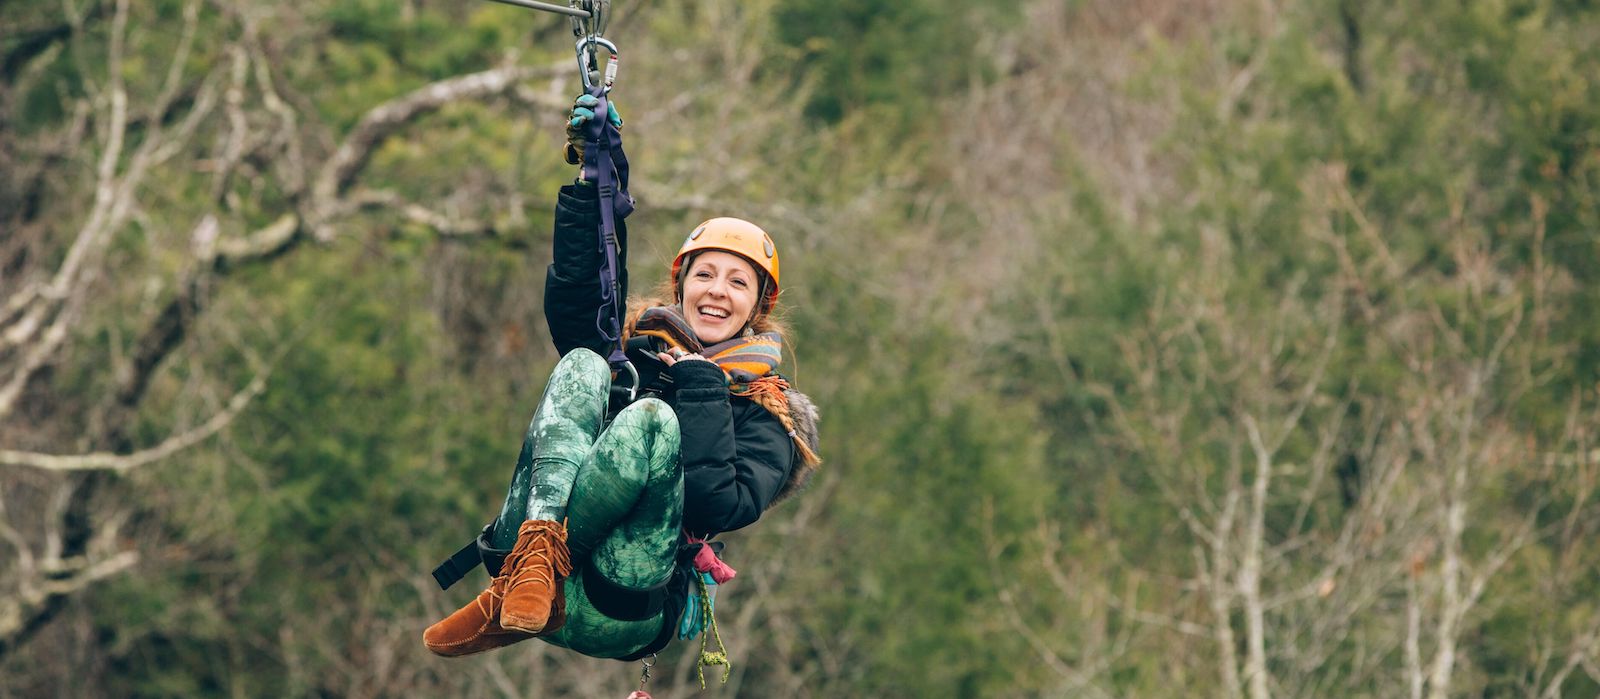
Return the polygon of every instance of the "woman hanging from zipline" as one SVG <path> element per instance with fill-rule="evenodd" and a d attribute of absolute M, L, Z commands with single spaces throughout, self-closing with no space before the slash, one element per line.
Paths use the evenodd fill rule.
<path fill-rule="evenodd" d="M 782 327 L 773 314 L 779 299 L 779 259 L 773 241 L 760 227 L 740 219 L 716 217 L 694 228 L 671 264 L 670 275 L 627 324 L 620 347 L 639 374 L 638 395 L 614 401 L 613 380 L 634 383 L 630 375 L 612 370 L 623 354 L 600 322 L 611 299 L 626 298 L 626 230 L 619 215 L 601 216 L 615 182 L 584 180 L 594 169 L 585 167 L 576 183 L 561 188 L 555 212 L 553 262 L 547 271 L 545 315 L 560 358 L 530 423 L 501 513 L 476 540 L 434 574 L 447 587 L 481 560 L 494 578 L 478 597 L 424 632 L 426 648 L 442 656 L 464 656 L 536 637 L 590 656 L 628 660 L 649 656 L 677 637 L 689 637 L 708 622 L 705 581 L 723 582 L 732 575 L 710 538 L 754 523 L 767 508 L 802 485 L 816 468 L 815 409 L 775 371 L 781 358 Z M 580 97 L 568 123 L 568 162 L 594 158 L 596 145 L 622 124 L 598 92 Z M 595 236 L 609 227 L 615 232 L 611 260 Z M 622 197 L 626 197 L 626 164 L 617 135 L 614 155 L 622 159 Z"/>

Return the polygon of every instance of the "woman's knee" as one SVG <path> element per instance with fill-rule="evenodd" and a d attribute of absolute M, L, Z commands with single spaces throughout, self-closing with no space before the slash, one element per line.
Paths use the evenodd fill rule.
<path fill-rule="evenodd" d="M 630 404 L 617 415 L 608 431 L 618 430 L 618 434 L 628 434 L 637 440 L 646 457 L 654 467 L 676 462 L 681 437 L 678 419 L 670 405 L 655 397 L 648 397 Z"/>
<path fill-rule="evenodd" d="M 611 373 L 609 364 L 601 356 L 586 348 L 578 348 L 570 351 L 560 359 L 552 375 L 570 374 L 588 377 L 603 377 L 609 386 Z"/>
<path fill-rule="evenodd" d="M 658 398 L 652 396 L 640 399 L 628 405 L 617 415 L 616 422 L 627 421 L 632 424 L 659 430 L 677 431 L 678 421 L 675 413 L 669 404 Z"/>
<path fill-rule="evenodd" d="M 561 415 L 587 423 L 593 422 L 596 429 L 603 418 L 611 383 L 610 369 L 606 361 L 590 350 L 579 348 L 562 357 L 550 374 L 538 407 L 529 428 L 531 434 L 536 424 L 541 420 Z"/>

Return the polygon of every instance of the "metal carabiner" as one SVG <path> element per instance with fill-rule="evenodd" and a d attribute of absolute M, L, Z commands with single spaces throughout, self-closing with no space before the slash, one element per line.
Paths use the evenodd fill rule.
<path fill-rule="evenodd" d="M 614 43 L 602 37 L 590 35 L 579 39 L 574 45 L 583 86 L 586 93 L 593 89 L 593 81 L 590 74 L 592 70 L 598 70 L 593 52 L 593 46 L 598 45 L 607 49 L 609 56 L 602 80 L 605 93 L 609 93 L 614 84 L 618 69 L 619 50 Z"/>
<path fill-rule="evenodd" d="M 604 34 L 609 22 L 610 15 L 609 10 L 610 0 L 570 0 L 571 11 L 565 13 L 572 17 L 572 26 L 575 37 L 599 37 Z"/>
<path fill-rule="evenodd" d="M 610 0 L 569 0 L 572 9 L 571 22 L 574 35 L 577 39 L 575 51 L 585 93 L 592 91 L 594 79 L 601 79 L 607 93 L 614 84 L 618 66 L 618 49 L 614 44 L 603 38 L 610 16 Z M 600 74 L 596 53 L 596 45 L 605 47 L 610 53 L 604 73 Z M 598 78 L 592 76 L 594 72 Z"/>
<path fill-rule="evenodd" d="M 625 360 L 621 363 L 623 367 L 631 377 L 632 383 L 628 393 L 628 403 L 631 404 L 637 399 L 641 383 L 639 374 L 636 368 L 631 361 Z"/>
<path fill-rule="evenodd" d="M 649 657 L 643 660 L 643 664 L 639 681 L 639 689 L 629 695 L 627 699 L 651 699 L 651 695 L 645 690 L 646 685 L 651 677 L 651 668 L 653 667 L 656 654 L 652 653 Z"/>

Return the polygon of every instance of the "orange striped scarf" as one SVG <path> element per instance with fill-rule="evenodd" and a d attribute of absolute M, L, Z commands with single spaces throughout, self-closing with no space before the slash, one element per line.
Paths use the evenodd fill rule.
<path fill-rule="evenodd" d="M 708 347 L 702 345 L 678 307 L 658 306 L 644 310 L 634 322 L 633 333 L 658 338 L 672 347 L 701 355 L 719 365 L 728 377 L 730 394 L 747 398 L 760 405 L 782 422 L 805 462 L 812 464 L 820 463 L 820 459 L 796 432 L 786 393 L 790 388 L 788 382 L 774 372 L 781 361 L 782 338 L 778 333 L 770 332 L 732 338 Z"/>
<path fill-rule="evenodd" d="M 701 355 L 719 365 L 728 376 L 731 386 L 749 385 L 773 373 L 781 361 L 782 338 L 779 334 L 770 332 L 746 336 L 737 336 L 707 347 L 701 343 L 677 307 L 659 306 L 644 310 L 634 324 L 634 333 L 659 338 L 673 348 Z M 734 394 L 742 394 L 736 388 Z"/>

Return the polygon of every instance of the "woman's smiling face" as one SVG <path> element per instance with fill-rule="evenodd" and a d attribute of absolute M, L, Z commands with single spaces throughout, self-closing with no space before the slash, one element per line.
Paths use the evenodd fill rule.
<path fill-rule="evenodd" d="M 695 256 L 682 283 L 682 309 L 692 329 L 703 344 L 710 345 L 730 339 L 740 332 L 751 319 L 760 291 L 760 281 L 752 264 L 740 256 L 727 252 L 711 250 Z"/>

